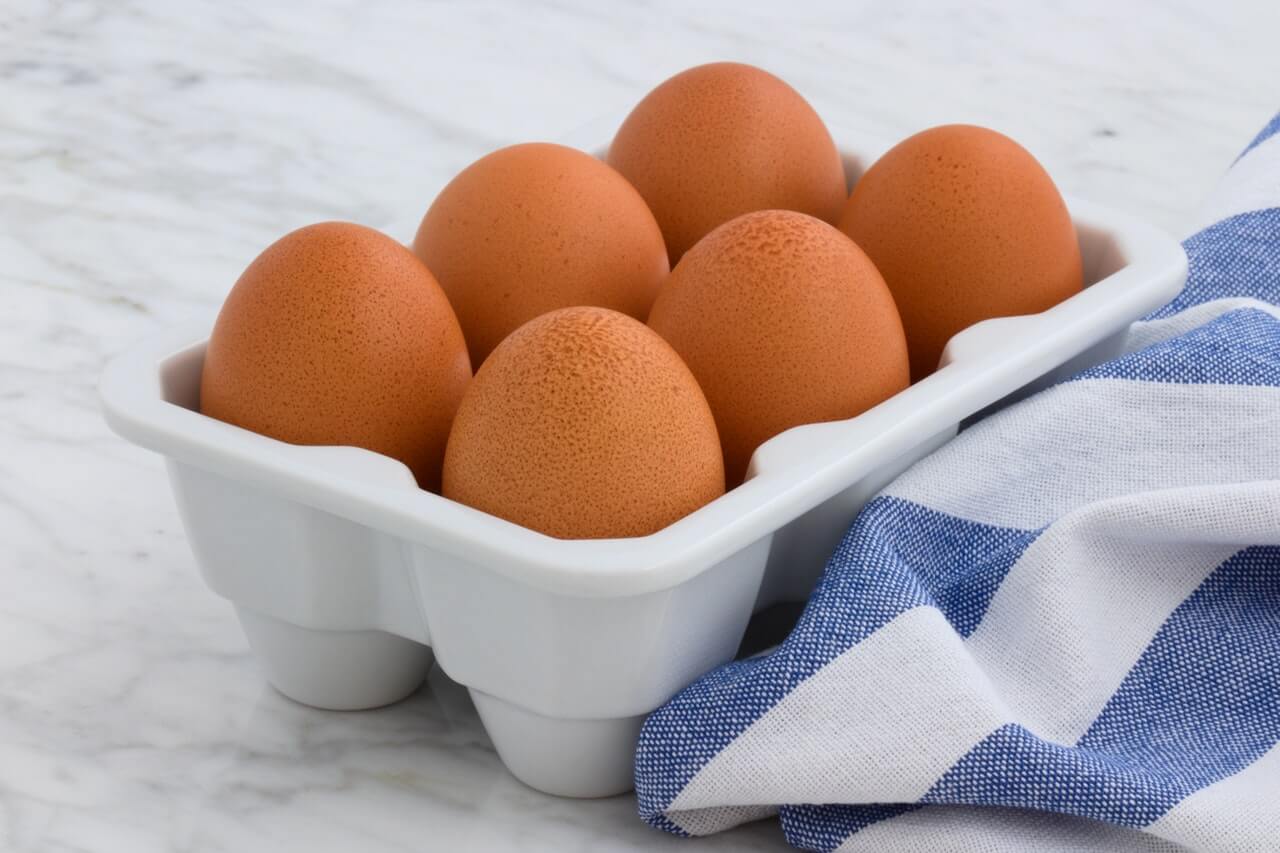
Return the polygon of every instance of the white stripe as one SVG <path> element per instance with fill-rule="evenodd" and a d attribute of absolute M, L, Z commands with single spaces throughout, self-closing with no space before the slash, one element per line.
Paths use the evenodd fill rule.
<path fill-rule="evenodd" d="M 934 806 L 915 811 L 874 824 L 847 839 L 837 850 L 845 853 L 1186 853 L 1180 846 L 1141 833 L 1082 818 L 1001 808 L 975 808 Z"/>
<path fill-rule="evenodd" d="M 1234 215 L 1280 206 L 1280 133 L 1264 141 L 1246 154 L 1228 171 L 1199 212 L 1194 230 L 1199 231 Z"/>
<path fill-rule="evenodd" d="M 1095 505 L 1056 524 L 1030 547 L 994 596 L 985 618 L 969 639 L 968 649 L 1013 711 L 1013 718 L 1037 735 L 1053 743 L 1072 745 L 1083 735 L 1122 682 L 1168 616 L 1220 564 L 1238 550 L 1236 546 L 1158 543 L 1128 538 L 1125 523 L 1140 524 L 1139 513 L 1147 509 L 1140 498 Z M 1176 524 L 1175 504 L 1168 519 Z M 1159 524 L 1146 529 L 1157 534 Z"/>
<path fill-rule="evenodd" d="M 1169 615 L 1223 562 L 1243 546 L 1280 540 L 1280 481 L 1209 487 L 1194 487 L 1126 496 L 1091 504 L 1058 520 L 1035 541 L 1014 565 L 991 600 L 985 617 L 966 643 L 969 650 L 1021 724 L 1048 741 L 1068 745 L 1077 742 L 1125 678 Z"/>
<path fill-rule="evenodd" d="M 1046 391 L 996 415 L 979 426 L 960 434 L 945 453 L 932 455 L 917 463 L 885 492 L 976 522 L 1034 530 L 1088 502 L 1126 494 L 1201 484 L 1238 483 L 1280 476 L 1280 441 L 1276 441 L 1280 389 L 1259 386 L 1193 385 L 1106 379 L 1071 382 Z"/>
<path fill-rule="evenodd" d="M 1280 745 L 1240 772 L 1189 796 L 1149 827 L 1148 831 L 1181 844 L 1194 853 L 1260 853 L 1280 849 Z"/>
<path fill-rule="evenodd" d="M 1132 352 L 1183 334 L 1233 310 L 1248 308 L 1260 310 L 1280 320 L 1280 308 L 1259 300 L 1239 297 L 1211 301 L 1190 307 L 1174 315 L 1156 320 L 1137 322 L 1131 326 L 1124 348 L 1124 352 Z"/>
<path fill-rule="evenodd" d="M 937 609 L 922 607 L 907 611 L 841 655 L 799 685 L 703 767 L 672 804 L 667 813 L 683 825 L 682 811 L 723 805 L 811 802 L 912 802 L 924 795 L 944 771 L 1008 718 L 1008 713 L 985 677 L 965 652 L 961 640 Z"/>
<path fill-rule="evenodd" d="M 751 805 L 749 806 L 727 806 L 686 811 L 677 815 L 667 814 L 666 818 L 692 836 L 698 837 L 715 834 L 737 826 L 777 815 L 779 807 L 771 805 Z"/>

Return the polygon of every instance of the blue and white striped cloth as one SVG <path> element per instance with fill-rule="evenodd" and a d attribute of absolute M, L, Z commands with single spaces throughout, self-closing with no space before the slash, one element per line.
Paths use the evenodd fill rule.
<path fill-rule="evenodd" d="M 1209 205 L 1205 228 L 1186 241 L 1191 277 L 1179 298 L 1131 329 L 1128 353 L 985 419 L 918 464 L 867 505 L 832 558 L 796 629 L 781 646 L 765 655 L 727 665 L 689 686 L 647 720 L 638 745 L 636 779 L 641 814 L 649 823 L 677 834 L 702 835 L 777 813 L 789 842 L 802 849 L 910 853 L 1263 853 L 1280 850 L 1280 308 L 1280 120 L 1277 115 L 1237 161 Z"/>

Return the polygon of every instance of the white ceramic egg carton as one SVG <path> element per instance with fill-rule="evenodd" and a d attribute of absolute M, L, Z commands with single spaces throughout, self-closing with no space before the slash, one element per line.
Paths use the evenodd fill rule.
<path fill-rule="evenodd" d="M 1087 289 L 1041 314 L 990 320 L 963 331 L 949 342 L 940 370 L 855 419 L 793 428 L 757 449 L 746 483 L 660 532 L 637 539 L 568 541 L 550 538 L 421 490 L 403 464 L 360 448 L 291 446 L 198 414 L 199 378 L 211 319 L 148 341 L 109 364 L 100 385 L 107 421 L 120 435 L 166 456 L 172 486 L 198 564 L 209 587 L 234 603 L 248 640 L 272 685 L 296 701 L 328 710 L 370 708 L 401 700 L 421 685 L 433 660 L 468 689 L 497 751 L 512 773 L 536 789 L 567 796 L 604 796 L 630 789 L 634 746 L 643 717 L 697 677 L 733 657 L 752 614 L 776 602 L 804 600 L 857 510 L 893 477 L 953 436 L 962 420 L 1114 355 L 1127 324 L 1173 298 L 1184 282 L 1187 262 L 1178 242 L 1147 225 L 1087 203 L 1068 200 L 1082 246 Z M 851 179 L 862 172 L 861 159 L 847 155 Z"/>

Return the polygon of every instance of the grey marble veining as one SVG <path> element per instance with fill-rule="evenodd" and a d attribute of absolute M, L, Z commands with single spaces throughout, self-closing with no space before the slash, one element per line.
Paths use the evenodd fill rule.
<path fill-rule="evenodd" d="M 358 714 L 323 713 L 292 704 L 266 687 L 249 656 L 230 607 L 201 587 L 157 459 L 109 435 L 98 412 L 95 387 L 103 360 L 150 332 L 216 306 L 247 261 L 286 230 L 328 217 L 355 220 L 408 239 L 436 189 L 467 162 L 508 141 L 561 138 L 599 116 L 622 113 L 652 85 L 689 64 L 727 58 L 760 63 L 797 86 L 834 125 L 888 140 L 941 121 L 973 121 L 1006 131 L 1038 153 L 1065 189 L 1182 231 L 1213 181 L 1274 109 L 1280 6 L 1274 3 L 1073 3 L 1063 12 L 989 0 L 949 8 L 923 3 L 533 3 L 423 4 L 407 2 L 283 4 L 52 0 L 7 0 L 0 12 L 0 670 L 0 849 L 17 851 L 426 850 L 635 850 L 683 845 L 638 823 L 631 797 L 592 802 L 558 800 L 529 790 L 503 772 L 463 691 L 436 672 L 426 688 L 399 706 Z M 697 849 L 773 849 L 783 844 L 776 826 L 763 823 L 699 845 Z"/>

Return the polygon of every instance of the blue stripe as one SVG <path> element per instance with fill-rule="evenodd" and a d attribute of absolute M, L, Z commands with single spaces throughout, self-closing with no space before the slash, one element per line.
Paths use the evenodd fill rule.
<path fill-rule="evenodd" d="M 1048 742 L 1015 725 L 1001 727 L 955 764 L 923 799 L 928 803 L 1013 806 L 1075 815 L 1137 828 L 1150 824 L 1191 793 L 1242 770 L 1280 741 L 1280 547 L 1248 547 L 1224 563 L 1172 614 L 1088 731 L 1074 748 Z"/>
<path fill-rule="evenodd" d="M 978 524 L 893 497 L 879 497 L 867 504 L 833 557 L 793 632 L 774 654 L 731 663 L 694 683 L 649 717 L 641 731 L 636 758 L 637 795 L 642 816 L 652 824 L 705 764 L 801 682 L 905 611 L 924 604 L 940 609 L 959 633 L 967 636 L 976 627 L 1004 576 L 1040 532 Z"/>
<path fill-rule="evenodd" d="M 1069 381 L 1103 378 L 1186 384 L 1224 384 L 1280 387 L 1280 320 L 1265 312 L 1255 309 L 1240 309 L 1223 315 L 1185 334 L 1084 371 Z"/>
<path fill-rule="evenodd" d="M 1280 114 L 1278 114 L 1270 120 L 1249 144 L 1240 155 L 1237 161 L 1266 140 L 1280 132 Z"/>
<path fill-rule="evenodd" d="M 654 827 L 675 835 L 683 837 L 690 837 L 689 833 L 681 827 L 663 815 L 656 815 L 648 822 Z"/>
<path fill-rule="evenodd" d="M 785 806 L 779 811 L 784 835 L 789 843 L 796 848 L 826 853 L 836 850 L 846 839 L 869 826 L 920 809 L 918 805 L 887 804 L 858 806 L 840 805 L 807 805 Z"/>
<path fill-rule="evenodd" d="M 1208 227 L 1182 243 L 1189 259 L 1188 281 L 1182 292 L 1172 302 L 1150 315 L 1147 319 L 1157 319 L 1174 315 L 1192 306 L 1219 299 L 1235 297 L 1247 297 L 1280 305 L 1280 209 L 1272 208 L 1239 214 Z"/>

